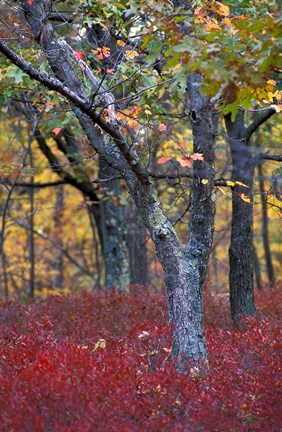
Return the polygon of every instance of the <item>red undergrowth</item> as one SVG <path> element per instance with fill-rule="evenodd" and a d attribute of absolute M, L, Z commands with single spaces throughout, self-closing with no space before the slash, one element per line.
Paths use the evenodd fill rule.
<path fill-rule="evenodd" d="M 26 304 L 14 301 L 4 302 L 0 305 L 0 432 L 80 432 L 105 431 L 109 432 L 210 431 L 228 432 L 255 431 L 280 431 L 282 425 L 279 416 L 279 392 L 281 388 L 281 345 L 278 308 L 281 303 L 281 290 L 277 287 L 258 293 L 258 318 L 248 321 L 248 330 L 244 332 L 231 328 L 227 301 L 207 293 L 205 301 L 206 333 L 209 352 L 209 374 L 205 377 L 193 377 L 175 371 L 170 353 L 170 333 L 164 296 L 150 293 L 147 288 L 136 291 L 134 296 L 120 295 L 113 292 L 49 297 L 45 302 L 33 302 Z"/>

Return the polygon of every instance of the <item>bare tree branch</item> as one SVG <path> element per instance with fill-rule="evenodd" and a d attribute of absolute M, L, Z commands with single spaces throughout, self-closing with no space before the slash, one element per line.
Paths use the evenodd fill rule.
<path fill-rule="evenodd" d="M 259 155 L 259 159 L 270 160 L 280 162 L 282 162 L 282 155 L 271 154 L 267 153 L 260 153 Z"/>
<path fill-rule="evenodd" d="M 273 115 L 277 112 L 276 111 L 275 108 L 270 107 L 268 111 L 262 112 L 262 114 L 256 117 L 255 118 L 251 124 L 247 127 L 246 132 L 246 140 L 248 141 L 256 130 L 264 123 Z"/>

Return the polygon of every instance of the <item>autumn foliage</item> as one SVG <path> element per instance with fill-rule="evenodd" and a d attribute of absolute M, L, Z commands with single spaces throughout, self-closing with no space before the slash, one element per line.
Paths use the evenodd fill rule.
<path fill-rule="evenodd" d="M 258 297 L 259 309 L 258 318 L 247 323 L 248 329 L 244 331 L 232 329 L 228 313 L 228 305 L 225 297 L 216 297 L 207 291 L 205 300 L 207 341 L 209 350 L 209 374 L 205 377 L 178 373 L 173 366 L 170 350 L 170 331 L 167 325 L 166 303 L 163 295 L 150 293 L 144 289 L 139 289 L 131 296 L 104 292 L 50 297 L 44 302 L 37 301 L 28 304 L 11 301 L 1 303 L 0 376 L 0 416 L 1 432 L 35 432 L 138 431 L 279 431 L 279 391 L 281 384 L 279 373 L 279 356 L 281 348 L 278 305 L 282 303 L 278 289 L 265 289 Z"/>

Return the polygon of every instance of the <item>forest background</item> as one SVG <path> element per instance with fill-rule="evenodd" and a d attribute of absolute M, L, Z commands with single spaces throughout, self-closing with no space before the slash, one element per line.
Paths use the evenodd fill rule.
<path fill-rule="evenodd" d="M 1 261 L 0 344 L 0 432 L 13 432 L 172 431 L 281 431 L 281 243 L 280 231 L 282 194 L 281 149 L 281 17 L 278 1 L 192 1 L 182 0 L 78 1 L 23 0 L 0 2 L 0 94 L 0 211 L 1 221 L 0 254 Z"/>

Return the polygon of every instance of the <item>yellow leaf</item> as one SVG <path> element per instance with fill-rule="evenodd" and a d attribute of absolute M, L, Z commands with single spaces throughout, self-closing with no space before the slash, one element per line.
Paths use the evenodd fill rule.
<path fill-rule="evenodd" d="M 133 59 L 139 55 L 137 51 L 133 50 L 127 50 L 125 53 L 126 57 L 130 59 Z"/>
<path fill-rule="evenodd" d="M 270 78 L 267 82 L 267 84 L 274 86 L 276 85 L 276 81 L 271 79 Z"/>
<path fill-rule="evenodd" d="M 243 192 L 240 196 L 243 201 L 247 203 L 251 203 L 251 201 L 249 197 L 247 197 Z"/>
<path fill-rule="evenodd" d="M 231 28 L 232 27 L 233 27 L 231 22 L 230 19 L 225 17 L 223 20 L 223 21 L 227 26 Z"/>
<path fill-rule="evenodd" d="M 203 179 L 202 178 L 201 183 L 205 185 L 206 184 L 209 182 L 207 179 Z"/>
<path fill-rule="evenodd" d="M 249 187 L 245 184 L 239 181 L 236 181 L 235 184 L 240 186 L 248 188 Z"/>
<path fill-rule="evenodd" d="M 216 6 L 216 11 L 219 15 L 226 16 L 229 14 L 229 7 L 220 2 L 215 2 Z"/>
<path fill-rule="evenodd" d="M 123 47 L 127 44 L 121 40 L 117 40 L 117 45 L 121 46 L 122 47 Z"/>
<path fill-rule="evenodd" d="M 228 181 L 226 182 L 227 186 L 228 186 L 232 187 L 236 185 L 235 184 L 233 181 Z"/>

